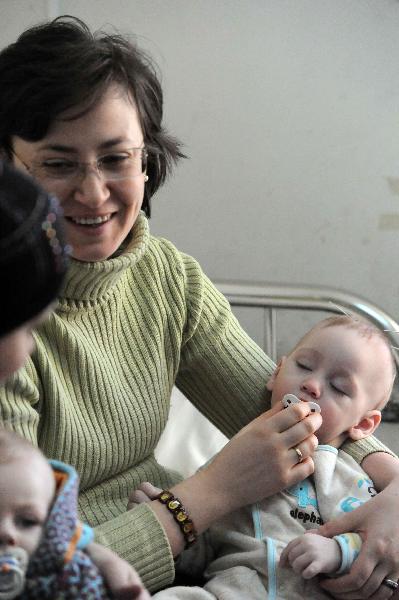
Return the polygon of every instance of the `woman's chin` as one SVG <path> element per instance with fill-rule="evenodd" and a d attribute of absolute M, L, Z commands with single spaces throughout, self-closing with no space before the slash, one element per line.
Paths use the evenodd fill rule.
<path fill-rule="evenodd" d="M 72 258 L 78 261 L 83 262 L 98 262 L 106 260 L 112 256 L 117 250 L 119 246 L 115 244 L 115 247 L 109 248 L 84 248 L 80 249 L 73 246 L 73 250 L 71 254 Z"/>

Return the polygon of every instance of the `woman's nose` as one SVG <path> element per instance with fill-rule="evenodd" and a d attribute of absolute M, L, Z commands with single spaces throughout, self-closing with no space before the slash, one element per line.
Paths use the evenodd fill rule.
<path fill-rule="evenodd" d="M 110 195 L 107 183 L 99 173 L 93 169 L 88 169 L 82 176 L 80 180 L 75 186 L 74 195 L 76 200 L 92 209 L 100 207 L 103 203 L 107 201 Z"/>
<path fill-rule="evenodd" d="M 319 398 L 320 397 L 321 389 L 320 385 L 316 378 L 310 378 L 301 383 L 301 391 L 305 392 L 306 394 L 315 399 Z"/>

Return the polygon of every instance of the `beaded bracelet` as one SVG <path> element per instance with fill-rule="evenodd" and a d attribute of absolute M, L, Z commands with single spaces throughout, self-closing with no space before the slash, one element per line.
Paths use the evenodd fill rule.
<path fill-rule="evenodd" d="M 187 548 L 196 542 L 197 538 L 197 533 L 195 529 L 193 521 L 190 519 L 186 510 L 179 499 L 172 494 L 169 490 L 163 490 L 156 498 L 171 512 L 174 519 L 179 526 L 185 540 L 185 548 Z"/>

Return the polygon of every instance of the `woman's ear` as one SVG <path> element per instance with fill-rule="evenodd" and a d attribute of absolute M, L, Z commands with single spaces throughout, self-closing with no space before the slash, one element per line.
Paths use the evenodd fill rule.
<path fill-rule="evenodd" d="M 286 359 L 284 355 L 279 361 L 273 373 L 267 382 L 266 386 L 267 390 L 272 391 L 277 376 L 280 370 Z"/>
<path fill-rule="evenodd" d="M 372 435 L 380 423 L 381 421 L 381 411 L 377 410 L 369 410 L 363 417 L 359 423 L 353 426 L 348 430 L 348 434 L 351 439 L 355 441 L 359 440 L 368 436 Z"/>

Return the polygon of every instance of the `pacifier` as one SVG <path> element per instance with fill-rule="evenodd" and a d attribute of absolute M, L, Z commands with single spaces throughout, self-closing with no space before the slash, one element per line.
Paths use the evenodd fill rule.
<path fill-rule="evenodd" d="M 0 548 L 0 600 L 12 600 L 21 594 L 25 586 L 25 577 L 28 564 L 28 556 L 26 551 L 20 547 L 8 546 Z"/>
<path fill-rule="evenodd" d="M 283 408 L 286 408 L 291 405 L 294 404 L 302 402 L 302 401 L 293 394 L 288 393 L 290 394 L 285 394 L 282 400 Z M 310 401 L 306 403 L 309 405 L 311 414 L 312 413 L 321 413 L 321 409 L 319 405 L 320 404 Z"/>

